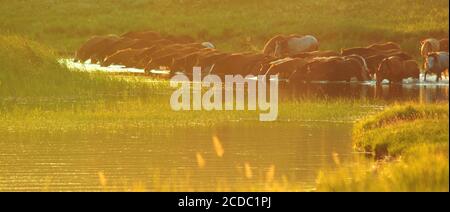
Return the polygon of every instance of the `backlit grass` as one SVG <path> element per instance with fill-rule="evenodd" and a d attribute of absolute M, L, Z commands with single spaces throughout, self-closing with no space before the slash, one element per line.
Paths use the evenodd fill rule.
<path fill-rule="evenodd" d="M 73 142 L 71 148 L 77 148 L 87 140 L 98 145 L 93 154 L 103 150 L 98 140 L 109 138 L 139 139 L 141 146 L 154 145 L 151 149 L 159 150 L 157 144 L 144 142 L 155 141 L 153 135 L 162 134 L 175 141 L 174 132 L 207 131 L 224 124 L 235 126 L 265 126 L 269 129 L 287 122 L 300 123 L 342 122 L 351 123 L 376 112 L 388 103 L 363 100 L 335 99 L 309 99 L 281 102 L 278 121 L 270 123 L 257 123 L 259 111 L 195 111 L 175 112 L 170 109 L 169 100 L 170 89 L 167 82 L 148 82 L 142 78 L 114 76 L 100 73 L 87 73 L 69 70 L 56 61 L 61 57 L 70 57 L 81 44 L 93 35 L 120 34 L 127 31 L 148 29 L 175 35 L 189 35 L 199 40 L 210 40 L 220 49 L 230 51 L 260 51 L 266 40 L 277 34 L 313 34 L 321 40 L 321 48 L 338 50 L 345 47 L 360 46 L 382 41 L 396 41 L 411 54 L 418 56 L 419 40 L 426 37 L 448 37 L 448 23 L 449 4 L 447 0 L 424 1 L 398 0 L 365 1 L 359 0 L 285 0 L 281 1 L 263 0 L 240 1 L 236 0 L 101 0 L 94 3 L 88 0 L 68 1 L 39 0 L 13 1 L 0 0 L 0 128 L 0 139 L 17 143 L 12 152 L 21 152 L 13 160 L 26 163 L 28 159 L 37 172 L 45 172 L 47 167 L 38 166 L 26 149 L 30 144 L 49 145 L 47 151 L 66 154 L 68 149 L 52 150 L 52 142 Z M 448 191 L 448 104 L 395 106 L 377 115 L 370 116 L 357 123 L 354 130 L 354 148 L 371 152 L 380 157 L 387 157 L 386 161 L 371 163 L 362 162 L 351 168 L 341 168 L 337 174 L 323 174 L 319 176 L 318 191 Z M 132 191 L 193 191 L 206 190 L 195 186 L 191 177 L 199 173 L 216 185 L 207 189 L 214 191 L 297 191 L 304 190 L 301 184 L 279 175 L 278 167 L 270 166 L 257 169 L 248 161 L 239 161 L 240 184 L 225 179 L 211 179 L 209 172 L 202 172 L 202 167 L 215 168 L 210 157 L 199 152 L 188 157 L 199 166 L 189 171 L 172 170 L 169 178 L 157 172 L 150 172 L 145 176 L 151 179 L 152 185 L 135 178 L 114 182 L 112 175 L 127 175 L 116 169 L 116 174 L 98 170 L 89 162 L 89 175 L 74 176 L 98 184 L 95 190 L 114 191 L 126 189 Z M 47 186 L 53 179 L 36 179 L 36 174 L 28 178 L 18 179 L 8 174 L 0 176 L 0 191 L 6 183 L 36 183 L 42 191 L 55 189 Z M 229 151 L 217 139 L 211 139 L 216 161 Z M 84 156 L 75 154 L 73 159 L 81 161 Z M 173 145 L 163 156 L 179 147 Z M 155 161 L 135 161 L 136 165 Z M 67 190 L 84 189 L 72 187 Z"/>
<path fill-rule="evenodd" d="M 57 56 L 52 49 L 33 41 L 17 36 L 10 35 L 6 36 L 0 35 L 0 98 L 35 97 L 47 97 L 51 96 L 70 97 L 89 97 L 101 95 L 116 94 L 143 94 L 148 93 L 151 88 L 149 83 L 145 85 L 136 81 L 126 82 L 123 80 L 101 73 L 85 73 L 77 71 L 71 71 L 57 62 Z"/>
<path fill-rule="evenodd" d="M 321 173 L 318 180 L 318 190 L 323 191 L 448 191 L 449 187 L 449 139 L 448 104 L 440 105 L 415 106 L 411 105 L 393 107 L 378 115 L 372 116 L 362 121 L 355 126 L 354 139 L 355 145 L 374 152 L 380 158 L 384 156 L 384 160 L 368 164 L 362 163 L 349 167 L 344 167 L 336 174 Z"/>
<path fill-rule="evenodd" d="M 380 1 L 350 0 L 285 0 L 281 1 L 265 0 L 151 0 L 101 0 L 93 4 L 89 0 L 69 1 L 56 1 L 48 0 L 30 1 L 8 1 L 3 3 L 0 9 L 0 31 L 23 35 L 40 41 L 62 53 L 71 54 L 86 40 L 93 35 L 119 34 L 131 30 L 149 29 L 171 34 L 186 34 L 198 39 L 212 41 L 222 50 L 261 50 L 266 40 L 276 34 L 285 33 L 312 34 L 318 37 L 324 49 L 339 49 L 343 47 L 365 45 L 375 42 L 391 40 L 401 43 L 404 48 L 414 55 L 418 55 L 419 42 L 422 38 L 432 36 L 440 38 L 448 36 L 449 3 L 445 0 L 424 1 L 420 0 L 384 0 Z"/>

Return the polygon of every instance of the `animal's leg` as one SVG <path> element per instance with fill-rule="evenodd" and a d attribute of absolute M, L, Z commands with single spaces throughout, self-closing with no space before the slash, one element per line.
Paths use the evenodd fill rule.
<path fill-rule="evenodd" d="M 381 79 L 377 77 L 376 80 L 376 84 L 377 86 L 381 85 L 382 80 Z"/>

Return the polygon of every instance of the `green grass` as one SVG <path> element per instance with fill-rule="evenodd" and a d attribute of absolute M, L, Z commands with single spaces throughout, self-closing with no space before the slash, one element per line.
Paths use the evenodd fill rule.
<path fill-rule="evenodd" d="M 33 185 L 28 188 L 40 191 L 55 191 L 64 190 L 81 191 L 85 189 L 92 189 L 90 185 L 100 185 L 92 190 L 105 191 L 304 191 L 314 186 L 297 180 L 292 174 L 277 166 L 276 177 L 269 181 L 265 180 L 267 164 L 258 160 L 253 162 L 255 176 L 248 180 L 237 165 L 246 162 L 246 154 L 254 154 L 272 145 L 279 151 L 293 152 L 291 144 L 297 140 L 278 140 L 274 143 L 262 143 L 258 140 L 243 140 L 246 147 L 233 152 L 236 146 L 241 146 L 232 141 L 225 143 L 226 158 L 219 158 L 208 150 L 213 148 L 207 140 L 198 137 L 198 133 L 209 135 L 225 127 L 224 136 L 228 136 L 227 127 L 243 129 L 243 138 L 248 137 L 246 129 L 256 134 L 281 130 L 288 134 L 306 127 L 329 124 L 339 126 L 344 122 L 348 125 L 367 114 L 376 111 L 378 107 L 369 107 L 373 103 L 360 100 L 310 100 L 280 103 L 280 113 L 278 122 L 262 123 L 258 121 L 258 113 L 249 111 L 197 111 L 175 112 L 170 109 L 166 96 L 153 95 L 148 98 L 131 98 L 103 99 L 92 101 L 81 100 L 65 102 L 64 99 L 48 99 L 41 102 L 24 99 L 18 102 L 14 101 L 0 103 L 0 145 L 9 153 L 17 153 L 17 158 L 33 163 L 44 154 L 51 161 L 66 161 L 83 167 L 69 179 L 84 180 L 82 186 L 60 185 L 66 183 L 65 178 L 58 175 L 41 179 L 18 176 L 19 181 L 9 178 L 16 170 L 22 171 L 23 163 L 17 164 L 17 169 L 5 167 L 5 171 L 0 177 L 0 182 L 14 185 L 3 188 L 0 184 L 0 190 L 27 189 L 24 185 Z M 173 160 L 178 162 L 182 156 L 196 165 L 195 154 L 190 153 L 193 149 L 204 154 L 207 164 L 206 168 L 190 167 L 183 163 L 179 167 L 172 163 L 159 161 Z M 113 160 L 107 160 L 115 169 L 102 170 L 102 159 L 95 159 L 82 166 L 86 157 L 91 158 L 89 154 L 104 154 L 105 150 Z M 66 171 L 65 168 L 49 171 L 44 167 L 32 166 L 36 175 L 50 176 L 52 172 Z M 143 154 L 155 155 L 153 160 L 128 160 L 128 157 L 138 156 Z M 146 173 L 145 177 L 135 174 L 134 166 L 147 167 L 139 171 Z M 116 143 L 117 148 L 122 148 L 123 152 L 116 152 L 104 147 Z M 284 156 L 273 156 L 267 161 L 284 161 Z M 152 168 L 164 169 L 160 173 L 141 164 L 152 164 Z M 70 155 L 75 152 L 72 158 L 58 157 L 59 153 Z M 3 157 L 5 164 L 15 160 L 14 158 Z M 225 171 L 233 174 L 222 176 L 217 171 L 221 173 Z M 329 133 L 323 129 L 319 129 L 320 135 Z M 153 152 L 141 152 L 140 149 L 151 149 Z M 127 173 L 122 170 L 130 169 L 132 173 Z M 228 164 L 232 164 L 237 168 L 229 168 Z M 289 123 L 292 128 L 284 128 Z M 180 136 L 184 131 L 189 134 Z M 191 142 L 188 149 L 185 144 Z M 100 178 L 95 178 L 98 171 Z M 86 143 L 92 144 L 88 149 Z M 134 155 L 128 155 L 132 150 Z M 244 153 L 236 157 L 237 153 Z M 35 149 L 34 145 L 41 146 Z"/>
<path fill-rule="evenodd" d="M 76 71 L 70 71 L 64 66 L 57 62 L 57 57 L 53 50 L 36 42 L 17 36 L 6 36 L 0 35 L 0 67 L 2 67 L 0 73 L 0 97 L 4 98 L 13 97 L 43 97 L 54 96 L 67 97 L 94 96 L 110 94 L 134 94 L 138 93 L 143 94 L 151 88 L 147 84 L 145 87 L 143 83 L 131 83 L 100 73 L 88 73 Z"/>
<path fill-rule="evenodd" d="M 354 135 L 354 146 L 372 151 L 378 159 L 385 158 L 374 163 L 361 163 L 348 167 L 343 167 L 335 174 L 321 173 L 318 180 L 318 191 L 325 191 L 448 191 L 449 187 L 449 139 L 448 104 L 440 105 L 424 105 L 416 106 L 412 105 L 396 106 L 381 113 L 365 119 L 355 126 Z"/>
<path fill-rule="evenodd" d="M 101 0 L 94 4 L 89 0 L 67 1 L 54 1 L 50 0 L 30 1 L 6 1 L 0 9 L 0 31 L 22 35 L 39 41 L 65 54 L 71 53 L 92 35 L 120 34 L 127 31 L 149 29 L 171 34 L 186 34 L 201 40 L 213 41 L 219 49 L 237 51 L 262 49 L 265 41 L 274 35 L 284 33 L 312 34 L 318 37 L 322 44 L 323 49 L 339 49 L 343 47 L 366 45 L 374 42 L 391 40 L 401 43 L 404 48 L 413 54 L 418 55 L 419 40 L 430 36 L 439 38 L 448 36 L 449 3 L 445 0 L 424 1 L 420 0 L 386 0 L 376 1 L 354 0 L 285 0 L 281 1 L 263 0 L 251 0 L 247 1 L 231 0 Z"/>
<path fill-rule="evenodd" d="M 375 153 L 376 157 L 380 158 L 386 155 L 395 156 L 402 154 L 404 150 L 419 143 L 448 143 L 448 105 L 407 105 L 405 106 L 394 106 L 390 109 L 379 114 L 370 117 L 360 122 L 356 125 L 353 133 L 355 148 Z"/>
<path fill-rule="evenodd" d="M 266 40 L 277 34 L 312 34 L 320 38 L 322 49 L 338 49 L 345 47 L 359 46 L 381 41 L 396 41 L 410 53 L 418 56 L 419 40 L 426 37 L 448 37 L 449 4 L 447 0 L 424 1 L 398 0 L 365 1 L 359 0 L 286 0 L 282 1 L 262 0 L 239 1 L 235 0 L 101 0 L 94 4 L 89 0 L 67 1 L 41 0 L 10 1 L 0 0 L 0 133 L 0 137 L 31 142 L 38 140 L 47 142 L 48 136 L 67 138 L 90 134 L 113 136 L 139 131 L 156 132 L 170 132 L 176 129 L 207 129 L 228 122 L 235 126 L 254 125 L 259 113 L 246 111 L 176 112 L 170 110 L 168 102 L 170 91 L 167 82 L 153 83 L 144 83 L 145 79 L 112 76 L 100 73 L 87 73 L 69 70 L 57 62 L 57 58 L 69 56 L 92 35 L 120 34 L 127 31 L 148 29 L 176 35 L 181 34 L 190 35 L 200 40 L 212 41 L 221 50 L 234 51 L 261 50 Z M 378 157 L 395 158 L 391 161 L 371 163 L 362 162 L 355 167 L 343 168 L 336 174 L 322 174 L 319 178 L 319 190 L 328 191 L 448 191 L 448 105 L 397 106 L 367 118 L 356 124 L 354 132 L 355 148 L 372 152 Z M 385 105 L 386 103 L 361 100 L 333 99 L 306 99 L 280 103 L 279 122 L 352 122 L 379 110 L 372 105 Z M 238 186 L 223 181 L 217 185 L 217 190 L 297 191 L 302 189 L 294 182 L 281 181 L 270 184 L 263 182 L 248 182 Z M 174 181 L 160 179 L 159 173 L 152 173 L 155 185 L 142 185 L 139 181 L 128 183 L 131 190 L 173 191 L 175 187 L 189 188 L 188 173 L 174 173 Z M 113 185 L 104 183 L 105 190 L 116 190 Z M 258 123 L 258 125 L 274 126 L 279 123 Z M 109 177 L 98 174 L 100 183 Z"/>
<path fill-rule="evenodd" d="M 69 103 L 60 102 L 56 99 L 41 103 L 32 101 L 28 103 L 25 99 L 21 105 L 16 102 L 3 102 L 0 112 L 0 133 L 6 134 L 10 133 L 41 132 L 55 133 L 66 132 L 94 132 L 101 131 L 113 133 L 113 132 L 132 128 L 138 129 L 169 130 L 180 128 L 207 128 L 226 123 L 239 124 L 246 123 L 264 125 L 264 123 L 259 123 L 259 111 L 184 111 L 178 112 L 170 110 L 169 97 L 164 95 L 159 96 L 155 95 L 150 98 L 118 98 L 114 100 L 107 100 L 103 99 L 92 101 L 68 102 Z M 280 123 L 289 122 L 345 122 L 350 123 L 368 113 L 378 110 L 378 108 L 370 106 L 371 102 L 366 101 L 348 100 L 308 100 L 296 102 L 281 102 L 278 120 Z M 274 123 L 267 123 L 268 127 Z"/>

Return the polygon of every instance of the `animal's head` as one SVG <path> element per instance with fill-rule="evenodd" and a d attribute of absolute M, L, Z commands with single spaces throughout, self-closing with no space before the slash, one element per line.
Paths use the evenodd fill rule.
<path fill-rule="evenodd" d="M 385 74 L 388 72 L 389 68 L 389 58 L 384 58 L 380 63 L 375 73 L 377 82 L 379 83 L 380 82 L 384 79 Z"/>
<path fill-rule="evenodd" d="M 275 57 L 281 57 L 282 51 L 282 47 L 281 47 L 282 45 L 280 41 L 276 41 L 275 43 L 275 47 L 273 55 Z"/>
<path fill-rule="evenodd" d="M 338 63 L 335 65 L 342 65 L 348 76 L 352 77 L 356 77 L 359 81 L 366 80 L 367 80 L 367 75 L 365 80 L 364 78 L 363 75 L 364 70 L 362 66 L 359 61 L 354 58 L 347 58 L 342 61 L 334 60 L 328 62 L 334 63 Z"/>
<path fill-rule="evenodd" d="M 364 81 L 370 80 L 371 79 L 370 75 L 370 71 L 367 64 L 366 59 L 359 55 L 351 55 L 351 58 L 353 58 L 359 63 L 360 67 L 360 71 L 359 78 L 357 79 Z"/>
<path fill-rule="evenodd" d="M 108 57 L 103 61 L 99 64 L 103 67 L 107 67 L 110 66 L 114 63 L 113 60 L 114 58 L 110 56 Z"/>
<path fill-rule="evenodd" d="M 427 55 L 431 52 L 432 52 L 432 44 L 427 40 L 425 40 L 421 42 L 421 47 L 420 49 L 422 56 L 426 56 Z"/>
<path fill-rule="evenodd" d="M 277 40 L 275 43 L 274 55 L 271 56 L 277 57 L 280 58 L 278 57 L 283 57 L 286 49 L 287 49 L 288 43 L 289 42 L 285 39 L 281 40 Z"/>

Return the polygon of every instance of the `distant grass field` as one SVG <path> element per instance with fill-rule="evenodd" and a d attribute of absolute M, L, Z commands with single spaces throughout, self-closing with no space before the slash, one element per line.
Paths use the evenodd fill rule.
<path fill-rule="evenodd" d="M 449 113 L 448 104 L 428 105 L 407 105 L 391 107 L 385 111 L 362 120 L 355 125 L 354 136 L 355 147 L 373 152 L 378 158 L 387 157 L 391 159 L 377 162 L 371 166 L 362 163 L 349 168 L 343 168 L 335 174 L 322 173 L 318 180 L 318 191 L 325 191 L 449 191 L 449 123 L 448 119 Z"/>
<path fill-rule="evenodd" d="M 448 37 L 449 4 L 448 0 L 383 0 L 377 1 L 355 0 L 284 0 L 280 1 L 266 0 L 150 0 L 101 0 L 94 3 L 88 0 L 68 1 L 40 0 L 10 1 L 2 0 L 0 11 L 0 33 L 19 34 L 43 43 L 66 55 L 71 53 L 92 35 L 120 34 L 127 31 L 148 29 L 176 35 L 181 34 L 189 35 L 201 40 L 213 41 L 219 49 L 232 51 L 261 50 L 266 40 L 277 34 L 311 34 L 317 36 L 321 42 L 322 49 L 339 49 L 345 47 L 360 46 L 382 41 L 397 41 L 412 54 L 418 55 L 419 40 L 428 37 Z"/>

